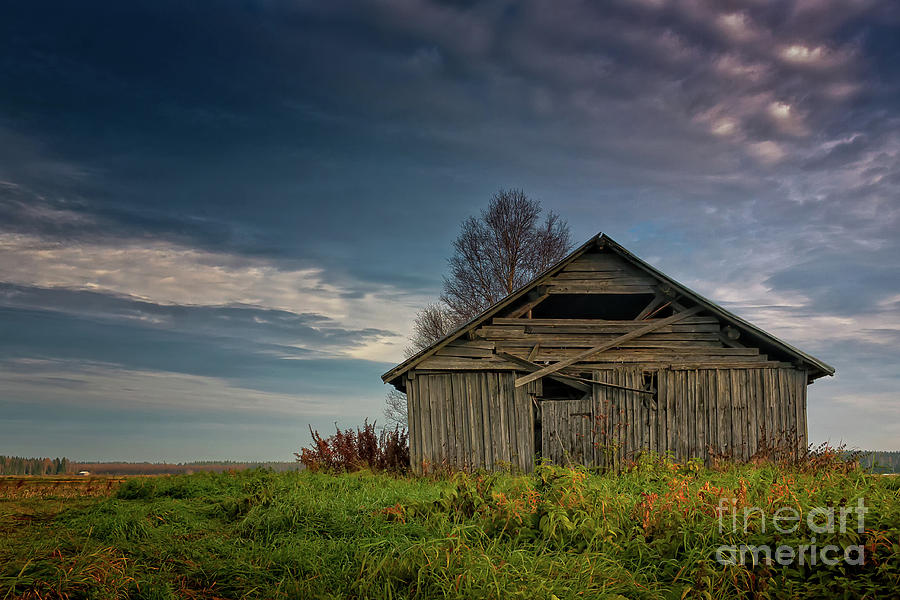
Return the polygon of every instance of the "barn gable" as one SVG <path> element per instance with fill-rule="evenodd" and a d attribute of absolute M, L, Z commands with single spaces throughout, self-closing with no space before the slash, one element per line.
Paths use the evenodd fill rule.
<path fill-rule="evenodd" d="M 637 337 L 559 370 L 564 374 L 591 368 L 598 362 L 611 363 L 722 366 L 737 363 L 755 363 L 765 367 L 782 364 L 803 366 L 810 380 L 835 373 L 832 367 L 763 331 L 675 281 L 631 254 L 610 238 L 600 233 L 520 290 L 502 300 L 465 325 L 383 375 L 383 380 L 403 389 L 403 374 L 411 370 L 523 370 L 522 360 L 544 366 L 570 358 L 627 333 L 637 331 L 689 308 L 700 307 L 700 312 Z"/>

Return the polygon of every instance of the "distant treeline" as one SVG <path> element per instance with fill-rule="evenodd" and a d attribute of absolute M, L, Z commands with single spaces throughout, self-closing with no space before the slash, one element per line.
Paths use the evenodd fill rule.
<path fill-rule="evenodd" d="M 860 462 L 861 466 L 868 468 L 877 473 L 900 473 L 900 451 L 862 451 L 860 458 Z"/>
<path fill-rule="evenodd" d="M 67 473 L 71 471 L 71 466 L 69 462 L 66 458 L 29 458 L 14 456 L 4 456 L 0 455 L 0 475 L 54 475 Z"/>
<path fill-rule="evenodd" d="M 178 474 L 197 472 L 220 472 L 230 470 L 241 470 L 260 467 L 279 471 L 296 470 L 304 467 L 295 462 L 194 461 L 189 463 L 111 462 L 83 463 L 70 461 L 66 458 L 31 458 L 0 455 L 0 475 L 55 475 L 72 474 L 87 470 L 94 475 L 145 475 Z M 900 451 L 860 451 L 856 453 L 861 465 L 877 473 L 900 473 Z"/>
<path fill-rule="evenodd" d="M 65 458 L 31 458 L 8 456 L 0 456 L 0 475 L 55 475 L 72 474 L 87 470 L 93 475 L 145 475 L 176 474 L 206 471 L 211 472 L 220 472 L 228 470 L 240 470 L 259 467 L 272 469 L 276 471 L 295 470 L 301 467 L 295 462 L 252 462 L 230 461 L 200 461 L 189 463 L 163 463 L 99 462 L 95 463 L 73 462 Z"/>

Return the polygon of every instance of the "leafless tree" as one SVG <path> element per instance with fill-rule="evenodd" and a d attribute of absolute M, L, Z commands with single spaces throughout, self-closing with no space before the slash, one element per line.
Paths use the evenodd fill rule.
<path fill-rule="evenodd" d="M 384 414 L 389 429 L 397 425 L 405 429 L 408 425 L 408 418 L 407 399 L 406 394 L 392 387 L 388 391 L 385 401 Z"/>
<path fill-rule="evenodd" d="M 568 225 L 551 211 L 541 221 L 541 203 L 529 198 L 522 190 L 501 190 L 493 195 L 487 209 L 482 212 L 479 218 L 470 217 L 463 222 L 459 236 L 453 243 L 454 255 L 449 259 L 450 273 L 444 279 L 444 291 L 441 297 L 455 323 L 465 321 L 524 285 L 551 265 L 564 257 L 571 245 Z"/>
<path fill-rule="evenodd" d="M 415 318 L 413 326 L 413 332 L 409 340 L 409 345 L 405 350 L 405 355 L 409 357 L 426 348 L 449 333 L 457 324 L 447 307 L 438 301 L 428 305 L 418 312 Z"/>
<path fill-rule="evenodd" d="M 568 225 L 551 211 L 541 220 L 542 208 L 540 202 L 529 198 L 522 190 L 501 190 L 493 195 L 487 208 L 477 217 L 472 216 L 463 221 L 459 235 L 453 244 L 454 254 L 449 260 L 450 272 L 444 279 L 444 290 L 439 302 L 427 305 L 416 316 L 406 353 L 408 357 L 424 349 L 488 307 L 526 284 L 565 255 L 571 247 Z M 405 393 L 392 389 L 386 399 L 385 416 L 389 424 L 407 425 L 407 405 Z"/>

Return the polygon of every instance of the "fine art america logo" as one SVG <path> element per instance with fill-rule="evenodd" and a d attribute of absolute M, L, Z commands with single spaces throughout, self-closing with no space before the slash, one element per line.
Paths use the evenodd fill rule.
<path fill-rule="evenodd" d="M 753 521 L 761 526 L 760 533 L 766 533 L 768 524 L 771 533 L 790 534 L 797 532 L 804 523 L 811 534 L 809 542 L 796 545 L 785 544 L 774 547 L 770 545 L 721 545 L 716 552 L 716 561 L 724 565 L 754 565 L 763 562 L 769 565 L 776 563 L 783 566 L 794 564 L 814 566 L 818 564 L 832 566 L 842 561 L 850 565 L 862 565 L 864 561 L 864 545 L 849 545 L 842 547 L 832 544 L 818 546 L 815 535 L 843 534 L 854 530 L 859 533 L 864 533 L 864 515 L 868 510 L 863 499 L 859 499 L 856 506 L 844 507 L 815 507 L 808 512 L 804 519 L 800 512 L 791 507 L 782 507 L 769 515 L 759 507 L 743 507 L 742 511 L 737 510 L 737 498 L 722 498 L 717 509 L 720 534 L 742 532 L 747 535 Z"/>

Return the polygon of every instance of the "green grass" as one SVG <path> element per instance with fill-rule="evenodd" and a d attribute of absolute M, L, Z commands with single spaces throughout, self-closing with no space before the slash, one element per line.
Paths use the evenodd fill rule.
<path fill-rule="evenodd" d="M 113 498 L 0 500 L 0 535 L 6 543 L 0 550 L 0 598 L 560 598 L 895 597 L 900 585 L 900 495 L 897 478 L 874 476 L 858 470 L 800 473 L 770 467 L 741 466 L 722 471 L 648 461 L 619 476 L 590 474 L 579 470 L 543 467 L 530 476 L 476 474 L 426 478 L 401 478 L 364 472 L 349 474 L 247 472 L 134 479 L 124 482 Z M 792 534 L 763 533 L 756 519 L 747 533 L 719 532 L 715 506 L 723 496 L 770 511 L 791 505 L 806 513 L 811 507 L 853 505 L 862 496 L 867 504 L 866 531 L 817 535 L 817 544 L 866 545 L 866 563 L 858 566 L 719 565 L 714 552 L 723 543 L 805 544 L 814 533 L 804 527 Z"/>

